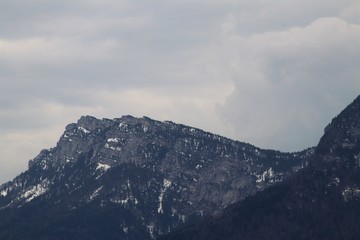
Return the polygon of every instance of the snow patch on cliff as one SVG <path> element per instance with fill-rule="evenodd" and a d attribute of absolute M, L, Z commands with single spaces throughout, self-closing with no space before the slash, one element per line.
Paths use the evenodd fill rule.
<path fill-rule="evenodd" d="M 169 180 L 165 179 L 163 181 L 163 186 L 161 190 L 160 189 L 159 201 L 159 205 L 158 210 L 157 210 L 159 214 L 163 214 L 164 213 L 163 208 L 163 198 L 166 191 L 171 185 L 173 183 Z"/>

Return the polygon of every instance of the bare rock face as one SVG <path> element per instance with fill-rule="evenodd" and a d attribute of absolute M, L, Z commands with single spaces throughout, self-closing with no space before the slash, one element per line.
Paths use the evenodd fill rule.
<path fill-rule="evenodd" d="M 228 206 L 282 180 L 307 165 L 315 149 L 310 149 L 296 153 L 283 153 L 271 150 L 263 150 L 248 144 L 235 141 L 194 128 L 170 122 L 159 122 L 146 117 L 140 118 L 126 116 L 116 119 L 98 119 L 88 116 L 83 116 L 75 123 L 69 124 L 55 147 L 43 151 L 34 159 L 29 162 L 29 169 L 11 181 L 0 186 L 0 239 L 7 239 L 103 239 L 151 239 L 184 225 L 220 212 Z M 11 229 L 11 224 L 18 226 Z"/>
<path fill-rule="evenodd" d="M 169 234 L 161 239 L 168 240 L 188 240 L 192 239 L 201 240 L 213 240 L 217 239 L 230 240 L 235 239 L 250 240 L 259 239 L 268 240 L 272 239 L 283 240 L 291 239 L 306 240 L 310 239 L 323 240 L 345 240 L 360 239 L 360 108 L 360 95 L 335 118 L 331 122 L 326 128 L 324 134 L 316 148 L 313 159 L 306 168 L 284 181 L 263 191 L 249 197 L 242 201 L 231 206 L 216 217 L 210 218 L 196 225 Z"/>

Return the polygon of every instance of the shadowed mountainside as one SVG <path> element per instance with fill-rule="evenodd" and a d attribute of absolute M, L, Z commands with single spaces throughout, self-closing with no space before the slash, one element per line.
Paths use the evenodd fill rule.
<path fill-rule="evenodd" d="M 360 239 L 360 108 L 360 96 L 336 117 L 332 121 L 326 128 L 325 132 L 316 149 L 313 161 L 310 161 L 309 166 L 283 182 L 278 184 L 227 208 L 223 213 L 197 224 L 169 234 L 161 239 L 166 240 L 188 240 L 192 239 L 203 240 L 213 240 L 217 239 L 230 240 L 236 239 L 241 240 L 254 240 L 258 239 L 269 240 L 286 240 L 290 239 L 307 240 L 312 239 L 317 240 Z"/>
<path fill-rule="evenodd" d="M 116 119 L 98 119 L 85 115 L 76 123 L 69 124 L 55 147 L 50 149 L 43 150 L 36 158 L 29 162 L 29 169 L 11 181 L 2 185 L 0 189 L 0 239 L 150 239 L 222 211 L 226 207 L 276 183 L 307 165 L 313 153 L 313 148 L 297 153 L 283 153 L 271 150 L 263 150 L 248 144 L 235 141 L 194 128 L 170 122 L 161 122 L 146 118 L 137 118 L 126 116 Z"/>

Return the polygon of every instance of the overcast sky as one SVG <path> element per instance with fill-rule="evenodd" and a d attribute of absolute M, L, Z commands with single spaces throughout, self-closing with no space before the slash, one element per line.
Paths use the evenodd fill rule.
<path fill-rule="evenodd" d="M 159 120 L 168 120 L 193 126 L 238 140 L 248 142 L 259 147 L 276 149 L 284 151 L 295 151 L 316 145 L 326 124 L 360 93 L 360 1 L 340 0 L 135 0 L 0 0 L 0 183 L 11 179 L 27 168 L 27 162 L 38 154 L 41 149 L 55 146 L 66 125 L 77 120 L 82 115 L 91 115 L 101 118 L 114 118 L 129 114 L 138 117 L 147 116 Z"/>

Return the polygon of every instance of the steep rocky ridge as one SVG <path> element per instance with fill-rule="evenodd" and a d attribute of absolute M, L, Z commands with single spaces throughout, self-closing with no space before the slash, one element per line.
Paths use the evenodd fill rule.
<path fill-rule="evenodd" d="M 247 198 L 243 201 L 233 205 L 215 218 L 209 218 L 201 223 L 170 234 L 162 239 L 180 239 L 185 240 L 192 239 L 203 240 L 222 239 L 226 240 L 235 239 L 248 240 L 261 239 L 266 240 L 275 239 L 279 240 L 292 239 L 306 240 L 311 239 L 321 240 L 354 239 L 360 239 L 360 109 L 360 95 L 347 107 L 325 128 L 325 132 L 315 151 L 314 160 L 310 162 L 309 166 L 283 182 Z"/>
<path fill-rule="evenodd" d="M 69 124 L 54 148 L 44 150 L 34 159 L 29 162 L 29 169 L 11 181 L 0 186 L 0 239 L 100 239 L 107 234 L 107 239 L 149 239 L 171 231 L 180 226 L 220 212 L 226 207 L 279 181 L 307 165 L 315 149 L 310 149 L 296 153 L 283 153 L 271 150 L 263 150 L 248 144 L 235 141 L 194 128 L 170 122 L 159 122 L 146 117 L 138 118 L 127 116 L 116 119 L 99 119 L 89 116 L 82 116 L 77 123 Z M 16 223 L 16 227 L 10 227 Z"/>

